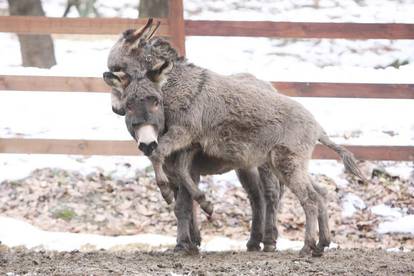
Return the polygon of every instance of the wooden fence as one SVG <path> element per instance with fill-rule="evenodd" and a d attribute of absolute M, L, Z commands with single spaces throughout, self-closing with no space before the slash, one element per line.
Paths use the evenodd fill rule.
<path fill-rule="evenodd" d="M 235 36 L 256 37 L 358 39 L 414 39 L 414 24 L 399 24 L 337 23 L 270 22 L 266 21 L 221 21 L 183 20 L 183 0 L 170 0 L 169 18 L 159 19 L 161 23 L 159 34 L 168 37 L 181 54 L 185 56 L 185 36 Z M 0 16 L 0 32 L 6 32 L 32 34 L 96 34 L 100 35 L 117 34 L 129 28 L 137 28 L 145 23 L 146 19 L 96 18 L 57 18 L 22 16 Z M 394 99 L 414 99 L 414 84 L 355 83 L 297 82 L 272 82 L 280 92 L 290 96 L 303 97 L 373 98 Z M 133 142 L 127 141 L 109 141 L 0 138 L 0 153 L 29 153 L 103 155 L 136 155 L 138 152 Z M 96 92 L 108 92 L 110 91 L 101 78 L 76 77 L 0 75 L 0 90 L 35 91 Z M 376 160 L 414 161 L 414 146 L 347 146 L 359 159 Z M 335 154 L 322 146 L 318 146 L 315 151 L 313 157 L 319 159 L 338 159 Z"/>

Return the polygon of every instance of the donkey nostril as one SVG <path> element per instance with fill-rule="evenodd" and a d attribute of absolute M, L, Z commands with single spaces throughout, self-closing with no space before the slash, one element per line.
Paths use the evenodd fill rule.
<path fill-rule="evenodd" d="M 156 149 L 158 145 L 157 142 L 154 141 L 149 144 L 141 143 L 140 143 L 138 147 L 144 154 L 146 156 L 150 156 L 155 149 Z"/>
<path fill-rule="evenodd" d="M 158 145 L 157 142 L 154 141 L 150 143 L 149 146 L 151 148 L 151 152 L 156 149 Z"/>

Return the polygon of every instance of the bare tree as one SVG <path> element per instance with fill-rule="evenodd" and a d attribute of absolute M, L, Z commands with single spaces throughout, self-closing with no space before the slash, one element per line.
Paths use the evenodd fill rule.
<path fill-rule="evenodd" d="M 139 3 L 139 18 L 144 18 L 155 17 L 159 18 L 168 17 L 168 0 L 140 0 Z"/>
<path fill-rule="evenodd" d="M 21 53 L 23 64 L 23 66 L 28 66 L 44 68 L 49 68 L 56 64 L 56 61 L 54 53 L 54 46 L 53 41 L 50 35 L 20 35 L 19 33 L 18 37 L 20 44 Z M 23 1 L 19 0 L 8 0 L 9 6 L 9 11 L 10 15 L 45 16 L 40 0 L 27 0 Z"/>
<path fill-rule="evenodd" d="M 67 0 L 67 2 L 63 17 L 66 17 L 70 11 L 72 7 L 75 7 L 78 12 L 80 17 L 87 17 L 91 14 L 97 16 L 95 17 L 100 17 L 100 12 L 99 14 L 98 10 L 95 5 L 96 4 L 96 0 Z"/>

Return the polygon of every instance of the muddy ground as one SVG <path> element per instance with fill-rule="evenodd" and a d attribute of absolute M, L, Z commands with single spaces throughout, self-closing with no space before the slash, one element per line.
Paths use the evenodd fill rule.
<path fill-rule="evenodd" d="M 363 250 L 359 249 L 347 250 L 332 250 L 328 252 L 321 258 L 314 258 L 310 257 L 300 258 L 297 252 L 288 251 L 271 253 L 249 252 L 237 252 L 205 253 L 195 256 L 185 256 L 174 253 L 146 252 L 119 252 L 97 251 L 87 253 L 78 251 L 62 253 L 54 252 L 36 252 L 23 249 L 8 249 L 2 248 L 0 255 L 0 273 L 10 275 L 121 275 L 256 275 L 414 275 L 414 252 L 402 253 L 388 253 L 382 250 Z"/>

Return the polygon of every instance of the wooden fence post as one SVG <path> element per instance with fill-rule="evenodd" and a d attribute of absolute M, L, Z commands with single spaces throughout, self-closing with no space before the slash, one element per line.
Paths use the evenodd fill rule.
<path fill-rule="evenodd" d="M 170 34 L 170 40 L 172 44 L 178 51 L 180 56 L 185 56 L 185 29 L 183 13 L 183 0 L 169 0 L 169 16 L 168 18 Z"/>

